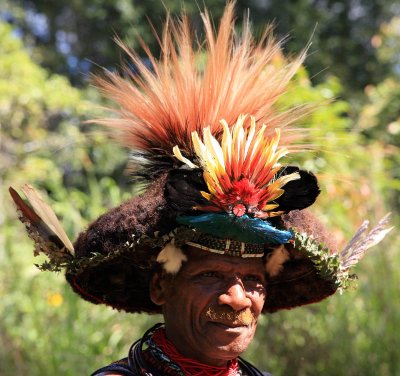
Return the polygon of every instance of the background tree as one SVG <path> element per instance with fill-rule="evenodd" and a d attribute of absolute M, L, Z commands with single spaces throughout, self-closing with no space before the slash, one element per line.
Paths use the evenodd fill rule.
<path fill-rule="evenodd" d="M 95 64 L 112 68 L 119 60 L 119 52 L 112 40 L 113 35 L 118 34 L 132 47 L 138 47 L 138 34 L 156 51 L 157 47 L 148 20 L 159 33 L 167 9 L 172 13 L 179 13 L 183 7 L 200 27 L 199 7 L 195 1 L 180 0 L 150 1 L 124 0 L 99 0 L 88 2 L 82 0 L 66 1 L 26 0 L 1 0 L 6 3 L 3 8 L 3 18 L 14 25 L 24 40 L 26 45 L 32 48 L 36 61 L 54 72 L 66 75 L 77 85 L 85 81 L 86 73 L 93 70 Z M 361 92 L 367 84 L 376 84 L 386 77 L 392 61 L 379 61 L 375 49 L 371 44 L 371 39 L 377 32 L 381 24 L 389 20 L 396 14 L 400 14 L 400 4 L 392 0 L 368 1 L 347 0 L 237 0 L 238 18 L 241 19 L 249 10 L 255 29 L 261 31 L 267 22 L 275 22 L 278 35 L 282 37 L 291 36 L 287 43 L 288 51 L 298 54 L 311 39 L 313 44 L 307 64 L 313 82 L 323 82 L 329 74 L 340 77 L 345 87 L 344 95 L 356 102 L 360 101 Z M 220 16 L 225 2 L 220 0 L 206 0 L 205 4 L 216 19 Z"/>
<path fill-rule="evenodd" d="M 386 187 L 389 195 L 389 205 L 394 210 L 398 211 L 400 207 L 400 187 L 398 183 L 400 176 L 400 156 L 399 152 L 400 142 L 400 31 L 400 17 L 395 17 L 389 22 L 383 23 L 378 33 L 373 37 L 372 42 L 377 51 L 377 55 L 382 62 L 389 65 L 391 69 L 388 73 L 388 77 L 376 85 L 368 85 L 365 89 L 365 104 L 359 114 L 358 123 L 364 134 L 370 139 L 379 140 L 388 145 L 386 162 L 384 168 L 389 171 L 392 178 Z"/>

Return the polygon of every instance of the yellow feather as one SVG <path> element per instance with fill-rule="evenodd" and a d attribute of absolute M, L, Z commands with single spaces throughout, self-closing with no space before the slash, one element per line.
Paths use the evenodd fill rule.
<path fill-rule="evenodd" d="M 279 188 L 275 188 L 274 190 L 271 190 L 271 194 L 269 198 L 269 201 L 272 201 L 280 197 L 284 192 L 284 190 Z"/>
<path fill-rule="evenodd" d="M 244 158 L 246 158 L 248 153 L 248 151 L 253 140 L 255 133 L 256 124 L 254 116 L 251 116 L 251 125 L 247 135 L 247 139 L 245 147 L 244 156 Z"/>
<path fill-rule="evenodd" d="M 221 189 L 219 182 L 217 178 L 214 173 L 213 173 L 208 170 L 206 171 L 204 171 L 203 176 L 208 188 L 208 189 L 212 195 L 215 195 L 217 192 L 217 188 Z"/>
<path fill-rule="evenodd" d="M 291 174 L 283 176 L 274 181 L 273 183 L 268 186 L 268 190 L 271 192 L 270 201 L 271 201 L 281 196 L 284 192 L 284 190 L 280 189 L 283 186 L 289 182 L 295 180 L 299 179 L 300 177 L 299 173 L 296 172 Z"/>
<path fill-rule="evenodd" d="M 212 136 L 209 126 L 204 131 L 204 137 L 205 147 L 206 147 L 208 151 L 210 156 L 213 156 L 213 160 L 216 162 L 216 166 L 218 170 L 222 172 L 222 171 L 225 172 L 225 165 L 223 152 L 221 147 L 217 140 Z"/>
<path fill-rule="evenodd" d="M 192 139 L 194 150 L 196 154 L 200 159 L 200 160 L 204 160 L 205 156 L 207 153 L 207 151 L 198 134 L 195 130 L 193 133 L 192 131 Z"/>
<path fill-rule="evenodd" d="M 255 154 L 256 154 L 260 147 L 260 143 L 262 146 L 265 136 L 265 132 L 266 126 L 267 125 L 263 124 L 256 137 L 252 152 L 250 156 L 251 159 L 254 158 Z"/>
<path fill-rule="evenodd" d="M 228 124 L 225 120 L 221 120 L 221 122 L 220 122 L 223 127 L 222 148 L 224 155 L 225 160 L 227 160 L 230 164 L 231 160 L 231 155 L 232 141 L 232 137 Z"/>
<path fill-rule="evenodd" d="M 286 212 L 283 211 L 279 211 L 275 212 L 270 212 L 268 213 L 269 217 L 271 217 L 280 216 Z"/>
<path fill-rule="evenodd" d="M 264 211 L 269 211 L 274 209 L 278 207 L 280 205 L 276 204 L 269 204 L 265 205 L 262 209 Z"/>
<path fill-rule="evenodd" d="M 173 149 L 173 153 L 177 159 L 189 166 L 191 168 L 198 168 L 198 166 L 194 164 L 188 159 L 183 156 L 178 146 L 176 144 Z"/>
<path fill-rule="evenodd" d="M 237 163 L 240 160 L 244 153 L 243 146 L 245 136 L 243 128 L 243 124 L 245 119 L 245 116 L 239 116 L 239 117 L 236 123 L 233 128 L 233 136 L 232 134 L 234 150 L 233 156 L 235 157 Z"/>
<path fill-rule="evenodd" d="M 268 201 L 261 210 L 265 212 L 256 214 L 261 218 L 277 215 L 281 212 L 271 212 L 279 206 L 272 202 L 284 193 L 283 187 L 286 183 L 300 178 L 298 172 L 282 176 L 274 180 L 273 179 L 282 167 L 278 162 L 281 157 L 288 153 L 288 149 L 279 147 L 280 135 L 280 129 L 275 129 L 273 135 L 267 135 L 267 127 L 264 123 L 256 133 L 257 124 L 254 116 L 250 116 L 250 125 L 245 131 L 244 127 L 246 116 L 242 114 L 231 128 L 226 120 L 220 120 L 223 130 L 221 143 L 214 137 L 210 127 L 203 128 L 203 139 L 201 140 L 197 132 L 192 132 L 193 147 L 204 170 L 203 176 L 208 188 L 209 192 L 201 192 L 202 196 L 217 206 L 224 207 L 220 200 L 224 197 L 230 200 L 229 196 L 234 183 L 239 181 L 243 178 L 249 179 L 250 183 L 254 185 L 256 189 L 266 189 L 268 195 L 264 196 Z M 185 162 L 185 158 L 181 155 L 180 150 L 176 147 L 174 153 L 178 159 Z"/>
<path fill-rule="evenodd" d="M 209 193 L 202 191 L 200 191 L 200 193 L 203 197 L 209 201 L 211 200 L 212 195 Z"/>

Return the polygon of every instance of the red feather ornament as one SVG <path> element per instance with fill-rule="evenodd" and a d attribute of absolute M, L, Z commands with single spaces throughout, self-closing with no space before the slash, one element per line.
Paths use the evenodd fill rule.
<path fill-rule="evenodd" d="M 275 178 L 277 173 L 282 167 L 278 160 L 289 152 L 286 147 L 279 147 L 280 133 L 279 129 L 275 129 L 275 135 L 270 137 L 265 124 L 258 128 L 254 117 L 250 117 L 250 126 L 245 130 L 246 116 L 240 116 L 231 129 L 226 121 L 221 121 L 223 132 L 221 145 L 211 133 L 210 128 L 204 129 L 202 142 L 197 132 L 192 132 L 192 140 L 197 160 L 204 171 L 203 175 L 209 191 L 200 193 L 209 201 L 209 205 L 196 207 L 204 211 L 223 211 L 240 216 L 247 214 L 260 218 L 264 218 L 283 214 L 279 211 L 274 211 L 279 205 L 273 202 L 284 193 L 283 186 L 289 182 L 301 178 L 297 172 Z M 182 156 L 178 146 L 174 146 L 174 155 L 191 168 L 197 168 L 196 164 Z"/>

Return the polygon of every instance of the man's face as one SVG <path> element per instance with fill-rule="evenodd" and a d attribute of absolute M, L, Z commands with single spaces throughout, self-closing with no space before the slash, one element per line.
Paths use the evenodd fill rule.
<path fill-rule="evenodd" d="M 158 275 L 153 278 L 151 295 L 154 302 L 162 306 L 167 336 L 183 355 L 211 365 L 225 365 L 227 361 L 237 357 L 246 349 L 252 340 L 256 329 L 258 316 L 261 312 L 265 299 L 265 268 L 261 258 L 243 258 L 214 254 L 191 248 L 185 252 L 188 257 L 188 261 L 184 263 L 176 276 L 172 278 Z"/>

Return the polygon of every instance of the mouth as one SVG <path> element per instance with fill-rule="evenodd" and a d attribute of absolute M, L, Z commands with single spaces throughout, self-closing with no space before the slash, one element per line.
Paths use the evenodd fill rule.
<path fill-rule="evenodd" d="M 227 311 L 223 309 L 212 309 L 211 307 L 206 311 L 206 316 L 210 321 L 214 323 L 218 323 L 227 327 L 235 328 L 236 327 L 248 327 L 256 321 L 254 316 L 250 309 L 247 309 L 239 312 L 231 311 Z"/>
<path fill-rule="evenodd" d="M 223 326 L 235 328 L 236 327 L 247 327 L 251 324 L 242 322 L 236 321 L 231 321 L 215 320 L 211 320 L 212 323 Z"/>
<path fill-rule="evenodd" d="M 225 332 L 234 333 L 241 333 L 245 330 L 249 329 L 249 327 L 251 326 L 242 324 L 229 322 L 229 323 L 224 322 L 210 321 L 209 322 L 210 324 L 217 329 L 222 330 Z"/>

